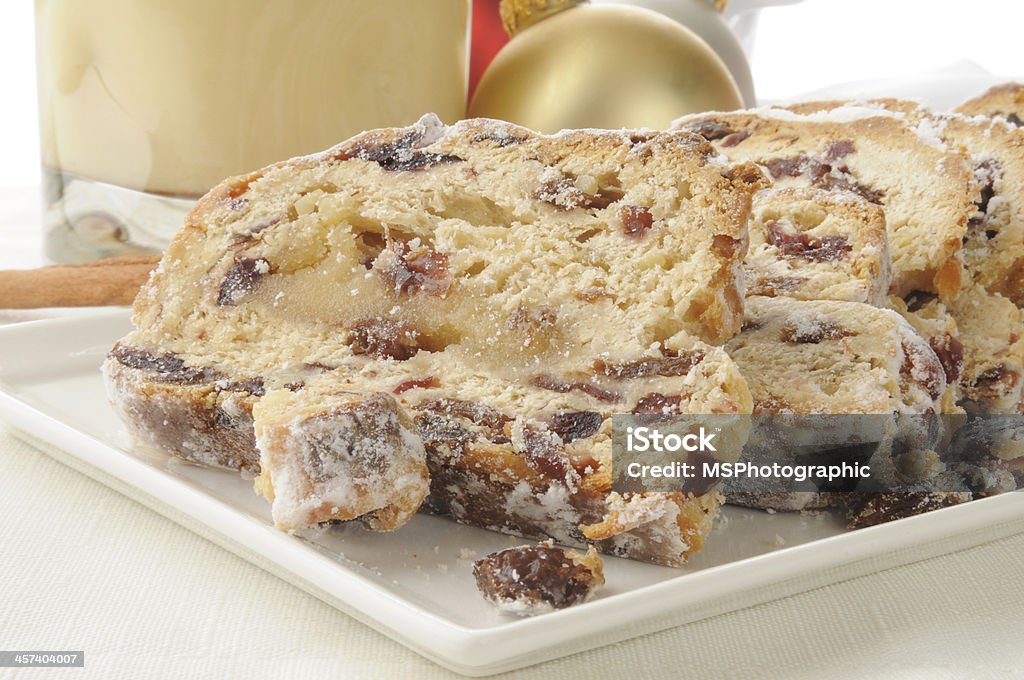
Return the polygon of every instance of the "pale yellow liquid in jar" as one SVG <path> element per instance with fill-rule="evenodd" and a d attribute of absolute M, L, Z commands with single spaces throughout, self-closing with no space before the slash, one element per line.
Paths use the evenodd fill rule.
<path fill-rule="evenodd" d="M 409 124 L 430 110 L 449 122 L 464 117 L 470 20 L 468 0 L 36 0 L 42 156 L 44 164 L 53 170 L 137 190 L 181 196 L 199 196 L 226 176 L 249 171 L 279 160 L 323 149 L 365 129 Z"/>

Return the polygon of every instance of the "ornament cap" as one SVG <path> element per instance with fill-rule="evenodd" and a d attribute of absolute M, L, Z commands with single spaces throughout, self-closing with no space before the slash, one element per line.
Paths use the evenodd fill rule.
<path fill-rule="evenodd" d="M 590 0 L 501 0 L 499 11 L 504 28 L 510 37 L 541 20 L 559 12 L 587 3 Z"/>

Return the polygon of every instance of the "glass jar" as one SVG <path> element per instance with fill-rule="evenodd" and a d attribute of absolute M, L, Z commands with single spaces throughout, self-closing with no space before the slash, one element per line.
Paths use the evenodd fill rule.
<path fill-rule="evenodd" d="M 222 179 L 283 159 L 327 148 L 364 129 L 410 124 L 430 110 L 449 123 L 463 117 L 465 111 L 471 0 L 390 0 L 383 2 L 349 0 L 36 0 L 36 15 L 46 255 L 53 261 L 74 262 L 163 249 L 197 198 Z"/>

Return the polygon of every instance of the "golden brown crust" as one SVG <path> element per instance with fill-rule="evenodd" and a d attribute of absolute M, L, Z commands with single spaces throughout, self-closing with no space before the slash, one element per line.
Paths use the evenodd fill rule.
<path fill-rule="evenodd" d="M 955 112 L 970 116 L 983 115 L 1004 118 L 1017 121 L 1014 125 L 1020 125 L 1020 121 L 1024 116 L 1024 85 L 1014 82 L 1008 82 L 992 87 L 980 95 L 966 101 L 956 108 Z"/>

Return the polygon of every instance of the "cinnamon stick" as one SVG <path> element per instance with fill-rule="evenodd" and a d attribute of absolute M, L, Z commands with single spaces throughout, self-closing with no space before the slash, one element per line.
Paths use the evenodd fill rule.
<path fill-rule="evenodd" d="M 131 304 L 140 287 L 146 280 L 159 261 L 160 254 L 111 258 L 85 264 L 55 265 L 36 269 L 0 271 L 0 308 L 17 309 L 52 307 L 70 307 L 124 305 Z"/>

